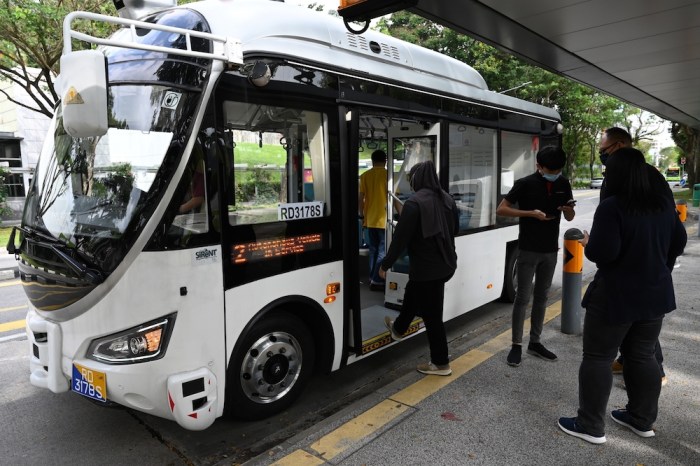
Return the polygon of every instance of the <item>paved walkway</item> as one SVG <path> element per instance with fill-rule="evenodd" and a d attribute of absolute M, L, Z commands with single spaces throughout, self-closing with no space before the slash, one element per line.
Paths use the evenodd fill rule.
<path fill-rule="evenodd" d="M 577 380 L 581 354 L 581 337 L 560 332 L 560 300 L 548 306 L 543 342 L 560 357 L 557 362 L 547 362 L 525 354 L 520 368 L 509 367 L 504 361 L 510 345 L 510 330 L 478 346 L 451 350 L 455 356 L 452 377 L 423 376 L 412 372 L 380 391 L 354 404 L 314 427 L 246 463 L 250 465 L 430 465 L 490 465 L 511 464 L 534 465 L 637 465 L 700 465 L 700 306 L 700 239 L 698 235 L 698 208 L 691 208 L 686 226 L 689 234 L 688 245 L 674 276 L 678 308 L 666 318 L 661 337 L 669 383 L 662 390 L 656 438 L 643 439 L 611 421 L 606 426 L 607 444 L 595 446 L 565 434 L 556 426 L 559 416 L 574 416 L 578 405 Z M 620 376 L 616 376 L 608 406 L 609 410 L 624 407 L 626 399 Z"/>

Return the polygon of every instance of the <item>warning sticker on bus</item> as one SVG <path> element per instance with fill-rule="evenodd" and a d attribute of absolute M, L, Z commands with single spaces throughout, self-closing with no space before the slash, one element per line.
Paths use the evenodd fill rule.
<path fill-rule="evenodd" d="M 324 212 L 324 202 L 320 201 L 312 201 L 314 202 L 293 203 L 279 204 L 278 209 L 278 221 L 291 220 L 296 220 L 322 217 Z"/>

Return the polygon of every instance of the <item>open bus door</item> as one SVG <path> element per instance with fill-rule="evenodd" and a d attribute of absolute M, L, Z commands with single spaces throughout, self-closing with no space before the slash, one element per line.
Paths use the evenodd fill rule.
<path fill-rule="evenodd" d="M 403 204 L 411 195 L 411 190 L 407 176 L 411 168 L 418 163 L 430 160 L 439 168 L 439 123 L 429 124 L 407 124 L 389 127 L 388 136 L 388 154 L 387 167 L 389 179 L 389 190 L 387 210 L 386 249 L 390 247 L 394 229 L 400 216 L 400 211 Z M 385 306 L 395 308 L 402 306 L 405 287 L 408 281 L 409 259 L 405 251 L 399 259 L 387 273 L 385 295 Z"/>

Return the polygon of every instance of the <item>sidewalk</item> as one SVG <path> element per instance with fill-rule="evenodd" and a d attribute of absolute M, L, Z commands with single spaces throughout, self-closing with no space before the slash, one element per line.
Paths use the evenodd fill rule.
<path fill-rule="evenodd" d="M 548 306 L 542 341 L 558 355 L 559 360 L 552 363 L 524 354 L 522 365 L 516 369 L 504 363 L 510 344 L 510 330 L 476 347 L 450 348 L 455 359 L 452 364 L 454 374 L 450 377 L 423 376 L 410 372 L 390 385 L 246 463 L 253 466 L 273 464 L 284 465 L 465 465 L 521 464 L 526 465 L 605 465 L 616 464 L 677 465 L 700 464 L 700 436 L 697 429 L 700 424 L 700 279 L 700 239 L 697 232 L 699 209 L 690 207 L 686 226 L 689 238 L 685 253 L 673 273 L 678 309 L 667 316 L 661 336 L 669 384 L 662 389 L 655 438 L 643 439 L 610 420 L 606 426 L 607 444 L 595 446 L 563 433 L 556 424 L 560 416 L 575 416 L 578 405 L 578 369 L 581 359 L 581 337 L 560 333 L 560 300 Z M 624 407 L 627 397 L 616 375 L 607 410 Z"/>

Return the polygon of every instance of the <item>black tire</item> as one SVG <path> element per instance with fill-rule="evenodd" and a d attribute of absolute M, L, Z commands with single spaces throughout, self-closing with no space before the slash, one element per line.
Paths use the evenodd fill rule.
<path fill-rule="evenodd" d="M 230 418 L 245 420 L 256 420 L 265 418 L 284 410 L 294 402 L 306 385 L 314 369 L 315 357 L 315 350 L 311 334 L 306 325 L 294 315 L 280 312 L 263 316 L 244 337 L 231 359 L 227 372 L 225 403 L 225 415 Z"/>
<path fill-rule="evenodd" d="M 504 277 L 504 283 L 500 300 L 504 302 L 513 303 L 515 299 L 517 290 L 517 258 L 519 250 L 517 247 L 513 247 L 507 253 Z"/>

